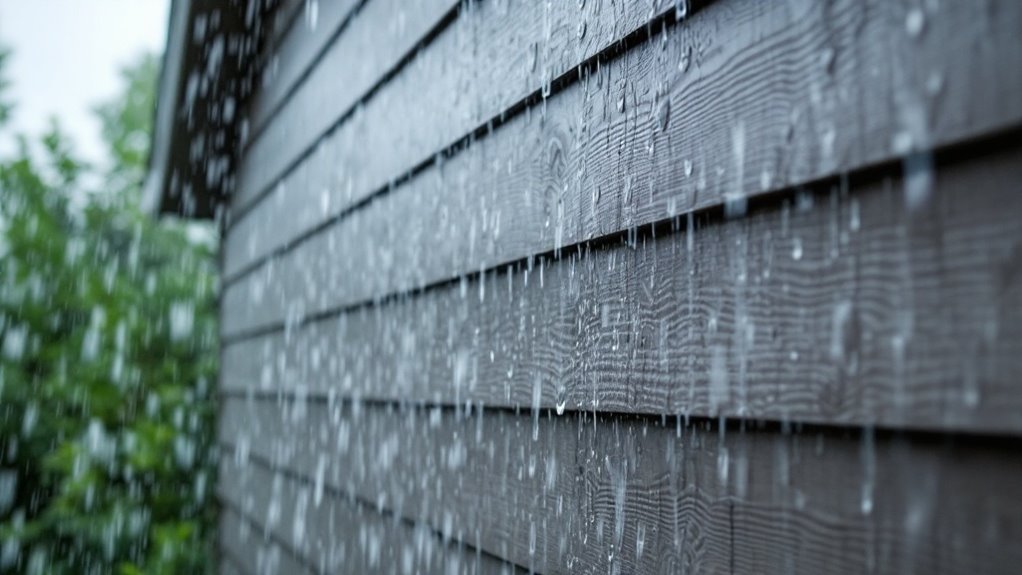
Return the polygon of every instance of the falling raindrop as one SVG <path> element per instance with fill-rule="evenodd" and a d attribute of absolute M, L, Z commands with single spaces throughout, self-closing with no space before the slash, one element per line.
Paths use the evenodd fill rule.
<path fill-rule="evenodd" d="M 923 11 L 920 7 L 917 6 L 910 9 L 906 17 L 906 29 L 909 35 L 914 38 L 920 36 L 924 30 L 925 24 L 925 15 Z"/>
<path fill-rule="evenodd" d="M 311 30 L 315 30 L 318 24 L 319 8 L 319 4 L 318 0 L 307 0 L 306 5 L 306 17 L 308 26 Z"/>
<path fill-rule="evenodd" d="M 25 351 L 28 338 L 28 327 L 23 325 L 8 328 L 4 335 L 3 346 L 3 355 L 8 359 L 14 361 L 20 360 L 23 356 Z"/>
<path fill-rule="evenodd" d="M 938 71 L 934 71 L 927 79 L 926 86 L 927 93 L 932 97 L 938 96 L 943 91 L 944 85 L 944 78 L 942 73 Z"/>
<path fill-rule="evenodd" d="M 556 403 L 555 407 L 557 415 L 563 415 L 565 411 L 567 402 L 567 387 L 563 383 L 558 386 L 557 393 Z"/>
<path fill-rule="evenodd" d="M 675 0 L 675 17 L 677 20 L 681 20 L 687 17 L 689 9 L 689 4 L 688 0 Z"/>
<path fill-rule="evenodd" d="M 914 144 L 912 134 L 906 130 L 900 130 L 894 134 L 892 141 L 892 148 L 895 154 L 902 155 L 909 153 L 911 151 Z"/>
<path fill-rule="evenodd" d="M 645 524 L 640 521 L 637 526 L 636 541 L 636 562 L 641 562 L 645 547 L 646 529 Z"/>
<path fill-rule="evenodd" d="M 876 468 L 876 463 L 874 433 L 872 427 L 868 427 L 863 430 L 861 456 L 864 475 L 861 490 L 861 499 L 860 508 L 863 515 L 868 515 L 872 513 L 874 502 L 874 492 Z"/>
<path fill-rule="evenodd" d="M 532 395 L 532 403 L 533 427 L 532 437 L 533 441 L 538 440 L 539 434 L 539 420 L 542 395 L 542 379 L 538 374 L 534 377 Z"/>
<path fill-rule="evenodd" d="M 930 196 L 933 185 L 934 173 L 932 154 L 923 152 L 907 155 L 903 161 L 904 177 L 904 190 L 906 206 L 911 210 L 916 210 L 923 206 Z"/>

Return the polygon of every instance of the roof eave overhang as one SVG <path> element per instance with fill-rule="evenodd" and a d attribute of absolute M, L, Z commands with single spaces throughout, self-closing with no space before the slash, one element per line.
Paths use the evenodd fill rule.
<path fill-rule="evenodd" d="M 152 215 L 172 214 L 190 218 L 209 219 L 218 217 L 233 184 L 233 173 L 240 145 L 239 129 L 241 112 L 255 84 L 259 47 L 264 35 L 262 24 L 279 2 L 275 0 L 172 0 L 169 17 L 167 46 L 158 89 L 149 170 L 143 186 L 142 207 Z"/>

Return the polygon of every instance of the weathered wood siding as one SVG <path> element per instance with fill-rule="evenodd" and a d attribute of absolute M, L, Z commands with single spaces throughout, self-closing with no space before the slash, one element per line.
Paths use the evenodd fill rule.
<path fill-rule="evenodd" d="M 221 416 L 220 421 L 223 572 L 573 572 L 1012 573 L 1022 560 L 1022 3 L 830 0 L 688 2 L 683 16 L 672 2 L 449 0 L 341 0 L 285 9 L 288 25 L 268 47 L 263 82 L 247 109 L 249 128 L 228 212 L 223 254 Z"/>

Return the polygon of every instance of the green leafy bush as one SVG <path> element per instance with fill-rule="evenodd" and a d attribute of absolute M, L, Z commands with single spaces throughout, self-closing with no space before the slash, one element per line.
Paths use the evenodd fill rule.
<path fill-rule="evenodd" d="M 16 152 L 0 161 L 0 573 L 199 573 L 212 571 L 215 472 L 213 435 L 214 383 L 217 368 L 215 306 L 217 283 L 212 240 L 197 241 L 194 224 L 150 219 L 138 210 L 139 190 L 146 167 L 158 59 L 147 56 L 126 71 L 124 96 L 97 110 L 110 151 L 111 167 L 93 172 L 72 155 L 66 137 L 55 127 L 39 144 L 17 139 Z M 85 182 L 101 173 L 102 190 L 87 192 Z M 0 135 L 10 138 L 3 126 L 11 106 L 0 104 Z"/>

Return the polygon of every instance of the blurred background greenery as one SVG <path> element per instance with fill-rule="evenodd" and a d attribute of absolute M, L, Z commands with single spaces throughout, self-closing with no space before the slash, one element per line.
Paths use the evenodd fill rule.
<path fill-rule="evenodd" d="M 192 223 L 153 219 L 139 211 L 140 191 L 147 165 L 159 60 L 150 54 L 124 69 L 121 95 L 96 109 L 111 165 L 97 170 L 78 159 L 56 121 L 39 143 L 15 134 L 15 151 L 0 154 L 0 573 L 201 573 L 214 571 L 215 455 L 213 440 L 217 355 L 215 234 Z M 11 131 L 9 120 L 18 103 L 8 101 L 3 71 L 8 52 L 0 52 L 0 134 Z M 102 181 L 101 189 L 87 189 L 90 181 Z"/>

